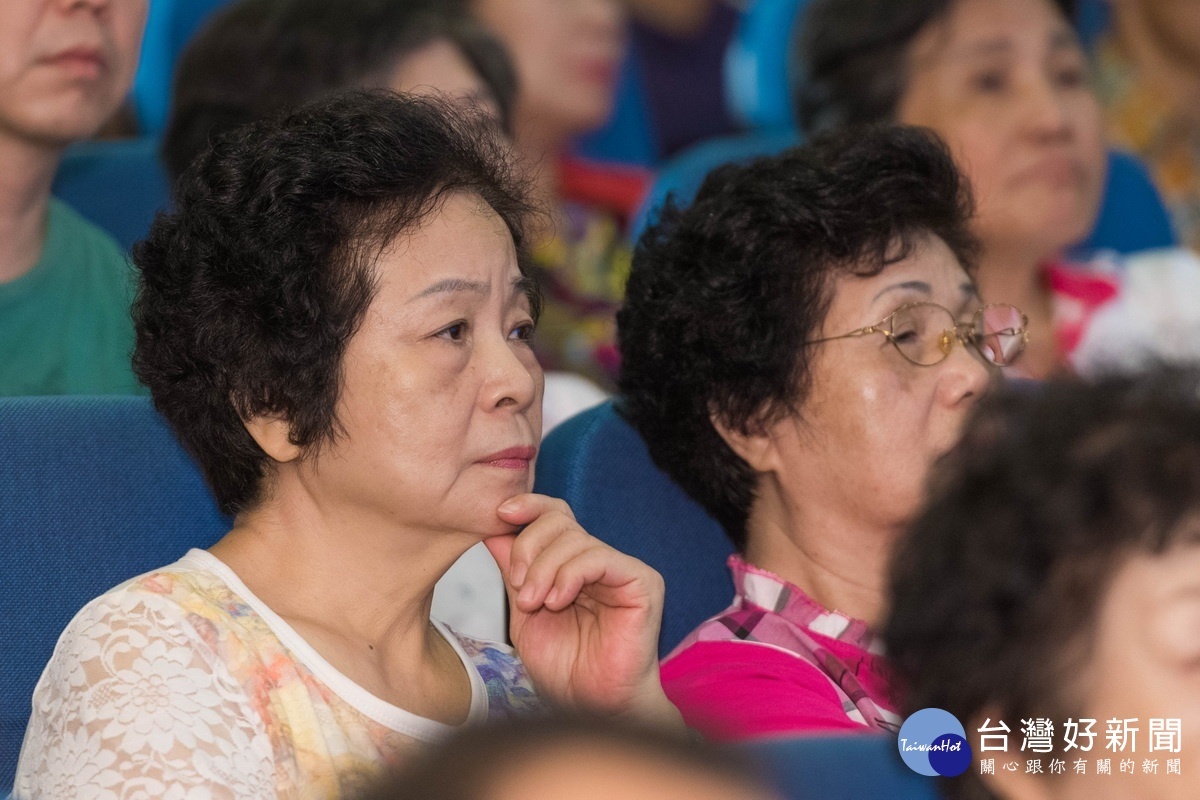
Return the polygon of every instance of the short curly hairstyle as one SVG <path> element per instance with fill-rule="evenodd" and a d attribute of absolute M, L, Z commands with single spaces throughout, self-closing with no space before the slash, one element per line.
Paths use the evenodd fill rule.
<path fill-rule="evenodd" d="M 1007 389 L 981 401 L 961 441 L 933 470 L 930 500 L 896 554 L 892 570 L 891 610 L 882 635 L 906 696 L 906 712 L 938 706 L 969 725 L 985 712 L 1012 720 L 1036 715 L 1062 719 L 1079 714 L 1070 691 L 1089 651 L 1099 608 L 1117 570 L 1133 553 L 1159 554 L 1179 544 L 1200 542 L 1200 372 L 1165 370 L 1141 376 L 1105 377 L 1090 385 L 1077 378 L 1021 391 Z M 970 769 L 948 786 L 956 799 L 993 797 Z"/>
<path fill-rule="evenodd" d="M 878 127 L 839 133 L 776 156 L 718 168 L 707 177 L 692 204 L 682 209 L 669 202 L 657 224 L 646 230 L 636 247 L 623 309 L 618 314 L 621 410 L 640 432 L 654 461 L 719 523 L 739 549 L 745 546 L 745 526 L 756 491 L 757 475 L 725 442 L 711 421 L 715 416 L 730 430 L 751 431 L 800 410 L 808 389 L 811 350 L 803 346 L 821 329 L 836 278 L 847 275 L 869 276 L 906 257 L 924 235 L 940 237 L 969 272 L 973 272 L 978 245 L 967 228 L 972 206 L 968 186 L 956 170 L 947 148 L 934 134 L 919 128 Z"/>
<path fill-rule="evenodd" d="M 914 39 L 930 25 L 944 20 L 958 0 L 814 0 L 797 21 L 790 50 L 794 108 L 802 128 L 812 134 L 850 125 L 874 124 L 892 121 L 907 84 L 909 51 Z M 1076 0 L 1048 0 L 1069 20 L 1074 18 Z"/>
<path fill-rule="evenodd" d="M 516 72 L 502 44 L 468 13 L 464 0 L 238 0 L 218 12 L 185 48 L 177 70 L 168 125 L 163 137 L 162 156 L 173 180 L 219 135 L 238 126 L 264 118 L 336 92 L 361 88 L 386 88 L 392 71 L 403 59 L 435 41 L 447 41 L 459 51 L 496 98 L 503 125 L 508 129 L 517 87 Z"/>
<path fill-rule="evenodd" d="M 157 217 L 147 238 L 133 249 L 140 280 L 133 311 L 136 330 L 134 369 L 158 408 L 199 463 L 224 514 L 250 509 L 259 499 L 270 460 L 248 433 L 242 421 L 263 414 L 281 415 L 291 423 L 291 442 L 311 452 L 339 433 L 335 412 L 341 381 L 341 359 L 375 292 L 374 260 L 388 243 L 419 225 L 450 193 L 467 192 L 482 198 L 504 221 L 515 242 L 523 274 L 529 275 L 525 229 L 529 208 L 526 187 L 514 174 L 509 153 L 492 120 L 441 99 L 408 97 L 380 90 L 346 93 L 241 129 L 221 139 L 188 169 L 179 184 L 175 211 Z M 530 296 L 536 320 L 540 299 Z"/>

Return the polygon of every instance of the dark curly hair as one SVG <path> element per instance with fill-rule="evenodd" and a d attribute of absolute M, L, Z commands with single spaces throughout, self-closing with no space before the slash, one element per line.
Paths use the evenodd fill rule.
<path fill-rule="evenodd" d="M 785 153 L 741 165 L 723 165 L 708 176 L 691 205 L 681 209 L 670 203 L 637 243 L 624 307 L 617 316 L 621 364 L 622 411 L 641 433 L 656 464 L 719 522 L 738 548 L 745 547 L 745 524 L 756 492 L 756 474 L 724 441 L 711 421 L 715 416 L 729 429 L 749 432 L 799 410 L 808 389 L 810 352 L 803 344 L 816 336 L 827 311 L 834 281 L 842 275 L 871 276 L 908 255 L 920 238 L 928 234 L 942 238 L 968 271 L 973 271 L 977 245 L 967 227 L 971 211 L 970 193 L 943 143 L 927 130 L 902 127 L 879 127 L 839 133 Z"/>
<path fill-rule="evenodd" d="M 895 556 L 892 579 L 892 608 L 883 632 L 891 660 L 906 691 L 907 712 L 927 707 L 945 708 L 969 726 L 986 710 L 1010 720 L 1036 715 L 1062 719 L 1079 714 L 1069 690 L 1089 651 L 1098 609 L 1119 566 L 1133 553 L 1159 554 L 1182 542 L 1198 543 L 1196 521 L 1200 513 L 1200 373 L 1163 370 L 1146 376 L 1106 377 L 1090 385 L 1076 378 L 1025 391 L 1005 390 L 984 400 L 974 413 L 961 442 L 934 469 L 930 500 Z M 992 798 L 977 776 L 970 771 L 950 785 L 953 798 Z"/>
<path fill-rule="evenodd" d="M 946 19 L 957 0 L 814 0 L 797 21 L 790 50 L 794 108 L 802 128 L 813 134 L 849 125 L 873 124 L 892 121 L 907 84 L 909 50 L 914 39 L 930 25 Z M 1076 0 L 1051 0 L 1068 20 L 1074 19 Z"/>
<path fill-rule="evenodd" d="M 233 514 L 254 506 L 270 461 L 246 430 L 242 420 L 268 413 L 288 419 L 293 443 L 311 451 L 338 434 L 335 407 L 340 388 L 342 356 L 375 293 L 374 259 L 389 242 L 413 229 L 455 191 L 478 195 L 504 220 L 517 247 L 523 273 L 529 275 L 524 228 L 528 207 L 525 188 L 512 174 L 508 153 L 491 120 L 441 99 L 406 97 L 383 91 L 359 91 L 323 100 L 277 118 L 247 126 L 225 137 L 190 167 L 179 184 L 176 211 L 158 215 L 146 240 L 133 249 L 140 284 L 133 311 L 136 329 L 135 372 L 149 389 L 158 408 L 199 463 L 223 512 Z M 531 297 L 536 320 L 540 298 Z"/>
<path fill-rule="evenodd" d="M 517 86 L 515 71 L 501 43 L 469 15 L 462 0 L 240 0 L 219 12 L 190 43 L 180 58 L 162 152 L 169 174 L 175 180 L 214 138 L 225 131 L 339 91 L 358 88 L 386 88 L 390 74 L 402 59 L 439 39 L 454 45 L 489 88 L 501 110 L 501 123 L 508 129 Z"/>

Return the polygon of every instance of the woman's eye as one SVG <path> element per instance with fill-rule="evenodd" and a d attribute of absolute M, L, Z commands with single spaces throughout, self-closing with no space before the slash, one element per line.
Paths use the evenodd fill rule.
<path fill-rule="evenodd" d="M 515 327 L 510 334 L 510 339 L 527 342 L 532 340 L 536 326 L 531 321 Z"/>
<path fill-rule="evenodd" d="M 459 321 L 441 330 L 437 335 L 442 338 L 452 341 L 461 341 L 465 338 L 468 328 L 467 323 L 463 321 Z"/>
<path fill-rule="evenodd" d="M 972 84 L 975 89 L 984 93 L 997 93 L 1003 91 L 1007 86 L 1007 78 L 1002 72 L 984 72 L 974 76 L 972 80 Z"/>
<path fill-rule="evenodd" d="M 917 331 L 909 329 L 911 330 L 902 330 L 893 332 L 892 339 L 898 344 L 914 343 L 919 337 Z"/>
<path fill-rule="evenodd" d="M 1083 68 L 1076 67 L 1059 70 L 1054 77 L 1058 85 L 1065 88 L 1077 88 L 1086 84 L 1088 77 L 1086 72 Z"/>

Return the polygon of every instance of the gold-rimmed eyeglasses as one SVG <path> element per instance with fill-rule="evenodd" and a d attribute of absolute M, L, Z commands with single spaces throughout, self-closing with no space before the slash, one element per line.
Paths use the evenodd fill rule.
<path fill-rule="evenodd" d="M 970 322 L 959 322 L 950 310 L 934 302 L 912 302 L 901 306 L 877 323 L 839 335 L 811 341 L 805 344 L 815 344 L 846 338 L 860 337 L 877 333 L 884 335 L 908 361 L 921 366 L 932 366 L 944 360 L 953 348 L 955 341 L 971 346 L 989 363 L 999 366 L 1011 366 L 1024 350 L 1028 340 L 1028 318 L 1017 307 L 1006 304 L 991 304 L 983 306 L 974 313 Z"/>

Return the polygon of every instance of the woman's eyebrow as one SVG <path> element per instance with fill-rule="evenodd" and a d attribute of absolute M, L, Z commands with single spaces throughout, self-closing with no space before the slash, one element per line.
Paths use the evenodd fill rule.
<path fill-rule="evenodd" d="M 891 285 L 880 291 L 871 301 L 873 303 L 889 292 L 904 290 L 920 292 L 927 295 L 932 296 L 933 292 L 931 285 L 926 281 L 907 281 Z"/>
<path fill-rule="evenodd" d="M 511 284 L 513 296 L 522 294 L 530 296 L 537 292 L 537 285 L 535 280 L 524 275 L 513 280 Z"/>
<path fill-rule="evenodd" d="M 413 297 L 409 302 L 442 293 L 465 292 L 470 292 L 486 296 L 490 294 L 491 288 L 489 284 L 460 278 L 448 278 L 430 285 Z"/>

